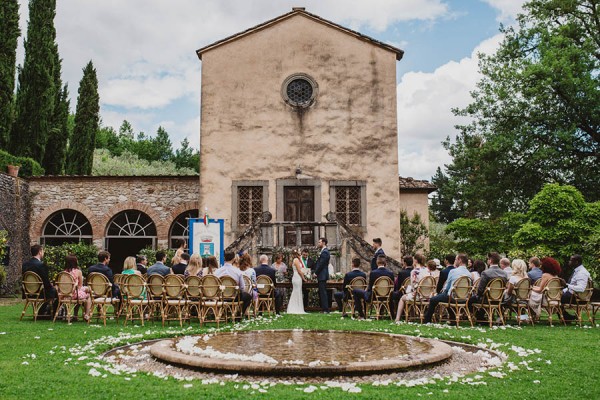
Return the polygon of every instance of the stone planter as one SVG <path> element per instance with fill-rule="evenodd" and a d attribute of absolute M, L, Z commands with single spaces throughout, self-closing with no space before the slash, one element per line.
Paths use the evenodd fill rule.
<path fill-rule="evenodd" d="M 18 175 L 19 170 L 20 166 L 10 165 L 11 164 L 7 165 L 7 172 L 10 176 L 17 177 Z"/>

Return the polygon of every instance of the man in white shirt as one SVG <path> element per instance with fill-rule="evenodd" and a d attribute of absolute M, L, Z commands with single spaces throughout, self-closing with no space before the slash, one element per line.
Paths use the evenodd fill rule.
<path fill-rule="evenodd" d="M 585 291 L 590 277 L 589 273 L 582 264 L 583 260 L 581 255 L 576 254 L 571 256 L 569 262 L 569 266 L 574 269 L 573 273 L 563 290 L 563 294 L 561 298 L 561 301 L 563 305 L 570 303 L 573 295 L 576 293 L 581 293 Z M 565 312 L 563 307 L 563 316 L 565 320 L 574 320 L 576 317 Z"/>
<path fill-rule="evenodd" d="M 224 257 L 225 262 L 223 266 L 215 271 L 214 275 L 218 277 L 227 276 L 231 277 L 237 282 L 240 289 L 240 297 L 243 303 L 242 311 L 242 315 L 244 315 L 247 308 L 251 302 L 251 295 L 245 291 L 245 286 L 242 272 L 239 269 L 232 265 L 232 261 L 234 260 L 235 256 L 235 252 L 225 252 Z"/>

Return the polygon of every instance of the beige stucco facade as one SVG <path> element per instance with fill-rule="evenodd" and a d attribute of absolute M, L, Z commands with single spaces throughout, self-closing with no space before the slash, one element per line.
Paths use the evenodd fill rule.
<path fill-rule="evenodd" d="M 330 185 L 338 181 L 359 181 L 364 185 L 366 205 L 365 225 L 363 232 L 365 238 L 382 237 L 387 255 L 399 258 L 399 211 L 396 90 L 396 65 L 398 54 L 383 46 L 356 36 L 302 12 L 296 12 L 277 22 L 237 36 L 218 45 L 199 50 L 202 61 L 200 208 L 207 207 L 211 216 L 226 219 L 226 245 L 234 240 L 239 231 L 234 225 L 232 213 L 234 182 L 260 180 L 268 182 L 265 208 L 273 214 L 275 221 L 281 220 L 281 189 L 284 184 L 315 185 L 315 219 L 322 222 L 330 207 Z M 286 104 L 282 96 L 282 84 L 289 76 L 298 73 L 308 74 L 318 85 L 318 94 L 310 108 L 296 108 Z"/>

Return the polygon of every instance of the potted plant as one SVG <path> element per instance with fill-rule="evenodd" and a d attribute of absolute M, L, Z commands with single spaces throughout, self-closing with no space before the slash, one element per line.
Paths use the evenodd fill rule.
<path fill-rule="evenodd" d="M 10 176 L 17 177 L 19 171 L 20 165 L 16 165 L 8 164 L 7 167 L 7 172 Z"/>

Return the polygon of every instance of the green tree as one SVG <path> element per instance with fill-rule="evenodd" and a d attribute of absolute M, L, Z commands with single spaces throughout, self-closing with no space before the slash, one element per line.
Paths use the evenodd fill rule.
<path fill-rule="evenodd" d="M 110 151 L 106 149 L 96 149 L 94 153 L 93 167 L 92 174 L 98 176 L 134 176 L 157 175 L 197 175 L 195 170 L 187 168 L 177 168 L 172 161 L 148 161 L 140 158 L 135 154 L 125 151 L 120 155 L 111 155 Z"/>
<path fill-rule="evenodd" d="M 576 186 L 591 202 L 600 199 L 600 16 L 600 9 L 597 0 L 533 0 L 524 5 L 525 12 L 518 17 L 518 27 L 502 28 L 505 37 L 496 54 L 481 57 L 480 68 L 483 77 L 472 94 L 474 101 L 464 109 L 454 111 L 458 115 L 468 117 L 472 122 L 459 128 L 459 133 L 455 141 L 446 140 L 445 145 L 453 159 L 445 174 L 448 181 L 448 192 L 467 217 L 499 217 L 507 210 L 524 211 L 530 199 L 547 183 L 556 182 Z"/>
<path fill-rule="evenodd" d="M 56 0 L 31 0 L 29 4 L 29 21 L 25 46 L 25 58 L 23 67 L 19 72 L 19 84 L 16 97 L 16 118 L 11 131 L 10 143 L 11 153 L 18 156 L 28 156 L 41 163 L 43 158 L 48 136 L 51 129 L 56 97 L 56 92 L 61 88 L 56 86 L 54 73 L 55 63 L 56 33 L 54 23 Z"/>
<path fill-rule="evenodd" d="M 173 161 L 178 168 L 188 168 L 193 169 L 197 172 L 199 172 L 199 151 L 195 150 L 189 146 L 189 142 L 186 137 L 181 143 L 181 147 L 175 151 L 175 154 L 173 158 Z"/>
<path fill-rule="evenodd" d="M 401 255 L 412 255 L 425 248 L 425 240 L 428 238 L 429 234 L 426 226 L 422 220 L 420 214 L 414 212 L 412 217 L 409 218 L 407 211 L 403 209 L 400 212 L 401 247 Z"/>
<path fill-rule="evenodd" d="M 3 0 L 0 4 L 0 148 L 6 149 L 8 144 L 10 131 L 13 122 L 14 114 L 14 96 L 15 82 L 16 54 L 18 39 L 20 35 L 19 22 L 19 5 L 17 0 Z"/>
<path fill-rule="evenodd" d="M 67 150 L 67 145 L 70 137 L 69 122 L 69 112 L 70 104 L 67 84 L 63 88 L 59 93 L 54 113 L 53 120 L 52 129 L 50 130 L 45 152 L 43 165 L 48 175 L 60 175 L 64 172 Z"/>
<path fill-rule="evenodd" d="M 73 135 L 69 148 L 69 154 L 66 169 L 66 174 L 77 175 L 88 175 L 92 174 L 93 157 L 96 140 L 96 134 L 99 129 L 99 106 L 98 83 L 96 71 L 91 60 L 83 70 L 83 76 L 79 87 L 77 105 Z"/>

